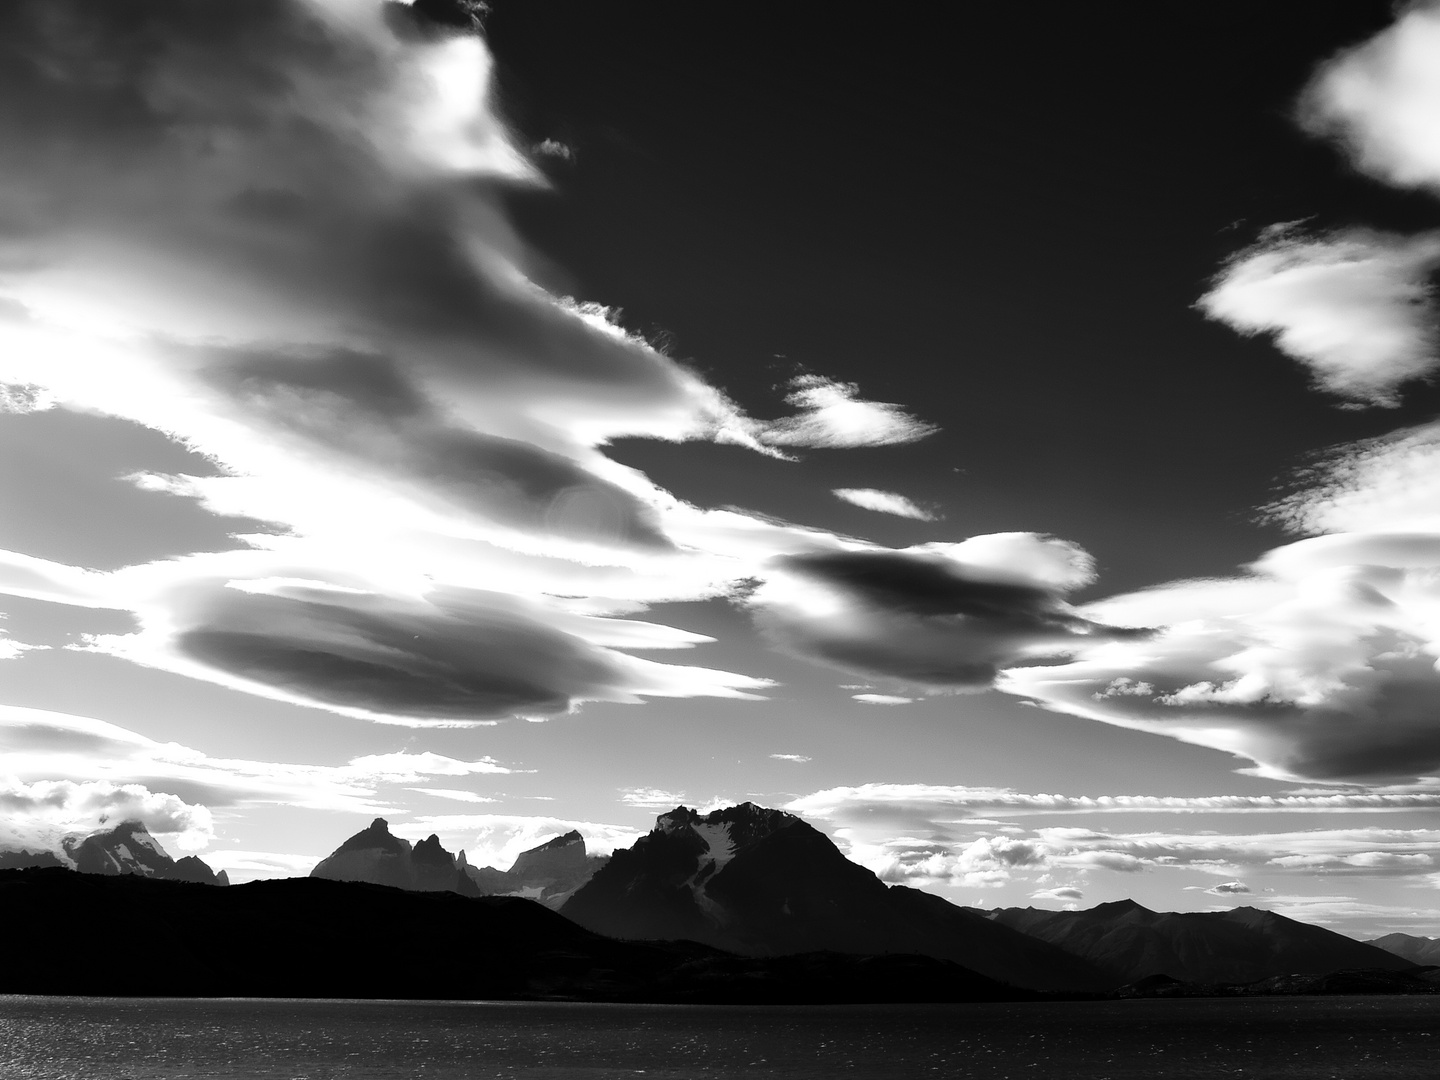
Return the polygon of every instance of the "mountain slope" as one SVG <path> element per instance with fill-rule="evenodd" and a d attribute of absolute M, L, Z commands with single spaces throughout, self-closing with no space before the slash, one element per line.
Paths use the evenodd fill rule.
<path fill-rule="evenodd" d="M 362 882 L 421 892 L 452 892 L 478 897 L 480 891 L 433 834 L 413 846 L 407 841 L 391 834 L 385 819 L 376 817 L 371 825 L 348 838 L 329 856 L 319 862 L 311 871 L 311 877 L 336 881 Z"/>
<path fill-rule="evenodd" d="M 154 838 L 143 823 L 137 820 L 129 820 L 85 836 L 66 836 L 62 847 L 75 869 L 82 873 L 109 875 L 129 875 L 216 885 L 228 885 L 228 876 L 222 871 L 217 874 L 202 860 L 195 856 L 187 856 L 175 861 Z"/>
<path fill-rule="evenodd" d="M 487 894 L 516 895 L 539 901 L 556 910 L 602 866 L 608 861 L 608 857 L 589 855 L 582 834 L 573 830 L 519 854 L 508 872 L 489 867 L 469 870 L 471 877 Z"/>
<path fill-rule="evenodd" d="M 1399 933 L 1393 933 L 1369 940 L 1368 944 L 1375 946 L 1418 965 L 1440 965 L 1440 939 Z"/>
<path fill-rule="evenodd" d="M 511 895 L 535 899 L 555 909 L 589 878 L 607 859 L 588 855 L 583 837 L 575 830 L 521 853 L 509 871 L 470 865 L 463 850 L 455 856 L 445 849 L 435 834 L 414 844 L 391 834 L 387 820 L 377 817 L 369 826 L 350 837 L 314 867 L 310 876 L 330 880 L 361 882 L 423 892 L 449 891 L 468 896 Z"/>
<path fill-rule="evenodd" d="M 1086 911 L 1052 911 L 1029 908 L 998 909 L 987 914 L 992 920 L 1055 945 L 1092 962 L 1123 984 L 1161 975 L 1192 983 L 1247 983 L 1276 976 L 1372 968 L 1403 970 L 1413 965 L 1389 952 L 1321 928 L 1246 906 L 1222 912 L 1184 913 L 1156 913 L 1130 900 L 1098 905 Z"/>
<path fill-rule="evenodd" d="M 887 887 L 872 872 L 846 859 L 829 838 L 793 815 L 747 803 L 702 815 L 684 806 L 658 817 L 656 827 L 627 850 L 621 850 L 560 908 L 561 913 L 596 932 L 631 939 L 690 939 L 755 957 L 821 950 L 860 954 L 915 953 L 952 961 L 996 979 L 1035 989 L 1094 989 L 1110 982 L 1089 963 L 944 900 L 908 889 Z"/>

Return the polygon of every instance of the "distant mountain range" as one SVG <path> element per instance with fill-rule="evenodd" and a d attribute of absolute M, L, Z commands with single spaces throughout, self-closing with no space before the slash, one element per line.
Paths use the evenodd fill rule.
<path fill-rule="evenodd" d="M 311 877 L 333 880 L 366 882 L 417 891 L 446 891 L 468 896 L 510 895 L 536 900 L 552 908 L 559 908 L 577 887 L 585 883 L 609 859 L 588 855 L 582 835 L 575 830 L 521 853 L 510 870 L 470 866 L 463 849 L 455 856 L 444 848 L 435 834 L 413 845 L 391 833 L 386 819 L 376 818 L 367 828 L 347 839 L 311 871 Z"/>
<path fill-rule="evenodd" d="M 60 852 L 0 851 L 0 868 L 64 867 L 88 874 L 127 875 L 214 885 L 229 885 L 228 877 L 223 870 L 218 873 L 197 856 L 185 856 L 178 860 L 173 859 L 140 821 L 127 820 L 109 828 L 96 831 L 87 835 L 77 834 L 67 835 L 61 840 Z"/>
<path fill-rule="evenodd" d="M 1204 913 L 1158 913 L 1127 899 L 1080 911 L 1054 911 L 1031 908 L 1001 908 L 987 913 L 991 920 L 1045 941 L 1091 962 L 1105 973 L 1112 985 L 1136 983 L 1156 975 L 1198 984 L 1245 984 L 1278 976 L 1327 973 L 1345 969 L 1406 970 L 1416 965 L 1393 953 L 1325 929 L 1251 907 Z"/>
<path fill-rule="evenodd" d="M 1080 911 L 966 908 L 909 887 L 890 886 L 844 856 L 829 838 L 792 814 L 747 803 L 704 814 L 682 806 L 660 816 L 653 831 L 607 858 L 591 856 L 575 831 L 521 853 L 509 870 L 470 866 L 463 851 L 453 856 L 434 835 L 414 844 L 394 835 L 381 817 L 346 840 L 306 878 L 197 891 L 193 885 L 228 883 L 195 856 L 173 860 L 138 821 L 64 840 L 61 854 L 1 854 L 0 868 L 0 921 L 26 927 L 30 943 L 0 966 L 0 992 L 277 994 L 370 996 L 575 997 L 598 1000 L 815 1001 L 977 1000 L 1040 994 L 1154 996 L 1224 993 L 1433 992 L 1440 980 L 1440 941 L 1396 934 L 1367 943 L 1251 907 L 1203 913 L 1161 913 L 1127 900 Z M 135 904 L 133 923 L 154 926 L 163 938 L 168 961 L 146 974 L 80 977 L 34 934 L 82 909 L 118 911 Z M 225 959 L 217 959 L 216 926 L 223 926 Z M 250 970 L 263 954 L 268 974 Z"/>
<path fill-rule="evenodd" d="M 1203 986 L 1248 984 L 1268 979 L 1350 970 L 1407 971 L 1420 961 L 1270 912 L 1245 907 L 1210 913 L 1156 913 L 1128 900 L 1076 912 L 1013 908 L 988 911 L 958 906 L 930 893 L 883 883 L 872 872 L 848 860 L 828 837 L 792 814 L 747 803 L 704 814 L 682 806 L 660 816 L 651 832 L 607 859 L 587 855 L 582 837 L 575 831 L 522 853 L 508 871 L 468 867 L 463 851 L 453 858 L 434 835 L 414 846 L 392 835 L 382 818 L 351 838 L 314 869 L 313 876 L 393 885 L 414 890 L 446 889 L 465 895 L 510 895 L 539 900 L 580 926 L 607 937 L 636 941 L 693 941 L 742 957 L 758 958 L 824 952 L 861 956 L 919 955 L 953 963 L 1000 983 L 1045 992 L 1100 992 L 1153 979 Z M 422 847 L 434 872 L 428 878 L 415 869 Z"/>
<path fill-rule="evenodd" d="M 1385 950 L 1418 965 L 1440 965 L 1440 939 L 1397 933 L 1393 933 L 1369 940 L 1368 944 Z"/>

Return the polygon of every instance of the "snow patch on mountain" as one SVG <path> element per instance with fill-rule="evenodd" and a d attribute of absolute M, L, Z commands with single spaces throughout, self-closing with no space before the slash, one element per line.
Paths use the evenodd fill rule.
<path fill-rule="evenodd" d="M 710 822 L 704 819 L 700 819 L 690 826 L 706 843 L 708 850 L 707 858 L 717 872 L 735 855 L 736 844 L 732 836 L 729 824 L 724 822 Z"/>

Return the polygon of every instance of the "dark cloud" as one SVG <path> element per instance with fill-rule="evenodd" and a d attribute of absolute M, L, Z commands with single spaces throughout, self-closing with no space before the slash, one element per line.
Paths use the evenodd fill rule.
<path fill-rule="evenodd" d="M 580 698 L 613 696 L 628 680 L 622 657 L 552 628 L 525 613 L 511 598 L 491 594 L 451 592 L 429 601 L 324 594 L 273 596 L 222 589 L 201 607 L 199 623 L 177 634 L 174 647 L 185 656 L 240 678 L 256 681 L 325 704 L 391 716 L 448 719 L 503 716 L 519 712 L 560 713 Z"/>
<path fill-rule="evenodd" d="M 811 552 L 774 559 L 775 578 L 751 599 L 758 623 L 785 647 L 851 671 L 937 687 L 977 687 L 991 685 L 1000 669 L 1022 657 L 1065 653 L 1085 642 L 1143 637 L 1151 631 L 1103 625 L 1078 616 L 1063 600 L 1064 586 L 968 563 L 937 550 Z"/>

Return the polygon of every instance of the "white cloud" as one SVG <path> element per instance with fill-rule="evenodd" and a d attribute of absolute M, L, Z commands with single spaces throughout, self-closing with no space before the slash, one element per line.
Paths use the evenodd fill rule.
<path fill-rule="evenodd" d="M 1083 891 L 1075 887 L 1066 886 L 1040 890 L 1030 893 L 1031 899 L 1066 902 L 1072 905 L 1083 899 Z"/>
<path fill-rule="evenodd" d="M 119 784 L 109 781 L 40 780 L 28 784 L 13 777 L 0 777 L 0 849 L 15 849 L 60 851 L 59 840 L 64 833 L 89 832 L 127 820 L 140 820 L 152 833 L 174 841 L 182 850 L 202 849 L 214 839 L 215 831 L 210 810 L 206 806 L 188 803 L 175 795 L 153 791 L 138 783 Z"/>
<path fill-rule="evenodd" d="M 1185 813 L 1344 810 L 1352 807 L 1332 794 L 1285 797 L 1272 802 L 1263 797 L 1215 796 L 1189 798 L 1140 796 L 1086 797 L 1026 794 L 1004 789 L 902 784 L 869 784 L 828 789 L 790 802 L 785 809 L 826 825 L 851 857 L 889 882 L 944 886 L 997 887 L 1017 882 L 1048 888 L 1047 874 L 1073 879 L 1076 874 L 1188 871 L 1217 877 L 1233 885 L 1240 872 L 1403 879 L 1421 886 L 1434 876 L 1433 853 L 1440 831 L 1432 829 L 1342 828 L 1246 833 L 1123 831 L 1051 825 L 1030 829 L 1007 826 L 976 816 L 978 810 L 993 809 L 1011 816 L 1042 813 L 1153 812 Z M 1347 793 L 1356 809 L 1416 810 L 1435 807 L 1435 793 L 1399 793 L 1396 801 L 1379 800 L 1376 793 Z"/>
<path fill-rule="evenodd" d="M 1234 880 L 1216 884 L 1205 891 L 1213 895 L 1221 896 L 1248 895 L 1254 891 L 1242 881 Z"/>
<path fill-rule="evenodd" d="M 1398 388 L 1405 382 L 1430 375 L 1438 366 L 1436 312 L 1428 276 L 1440 263 L 1440 232 L 1408 237 L 1357 229 L 1309 238 L 1294 227 L 1274 227 L 1254 246 L 1235 255 L 1198 305 L 1208 315 L 1245 334 L 1271 333 L 1280 349 L 1308 367 L 1318 387 L 1353 402 L 1394 407 L 1399 403 Z"/>
<path fill-rule="evenodd" d="M 685 794 L 651 787 L 621 789 L 621 802 L 629 806 L 648 809 L 669 810 L 685 803 Z"/>
<path fill-rule="evenodd" d="M 482 804 L 495 803 L 497 799 L 466 790 L 441 788 L 411 788 L 416 792 L 440 798 L 461 802 L 476 804 Z"/>
<path fill-rule="evenodd" d="M 172 4 L 133 10 L 50 0 L 4 5 L 0 36 L 35 61 L 15 70 L 3 101 L 8 151 L 0 171 L 0 216 L 28 226 L 0 239 L 0 379 L 11 407 L 56 406 L 124 418 L 167 434 L 215 462 L 215 476 L 138 474 L 133 483 L 261 523 L 241 541 L 262 550 L 178 559 L 103 575 L 12 555 L 0 575 L 17 594 L 136 612 L 142 630 L 92 641 L 91 649 L 235 688 L 359 717 L 416 725 L 562 713 L 587 700 L 635 701 L 652 696 L 752 696 L 766 680 L 628 657 L 620 650 L 701 644 L 701 636 L 614 616 L 658 602 L 731 596 L 774 554 L 841 547 L 838 537 L 732 511 L 701 511 L 603 454 L 618 436 L 719 440 L 774 454 L 773 446 L 851 446 L 913 441 L 932 430 L 894 405 L 862 400 L 851 386 L 810 375 L 792 384 L 797 417 L 769 422 L 745 417 L 721 391 L 627 330 L 604 307 L 546 293 L 523 274 L 530 255 L 504 218 L 501 187 L 538 181 L 489 106 L 490 55 L 477 35 L 392 33 L 379 6 L 224 4 L 207 20 Z"/>
<path fill-rule="evenodd" d="M 913 703 L 915 699 L 903 696 L 877 693 L 860 693 L 852 695 L 853 700 L 867 704 L 890 706 L 903 705 Z"/>
<path fill-rule="evenodd" d="M 1435 669 L 1440 652 L 1440 535 L 1355 533 L 1307 539 L 1269 552 L 1246 575 L 1224 580 L 1180 582 L 1087 605 L 1080 614 L 1096 620 L 1164 626 L 1148 640 L 1100 643 L 1061 665 L 1009 669 L 1000 688 L 1033 698 L 1052 709 L 1181 739 L 1249 758 L 1265 776 L 1367 783 L 1410 780 L 1440 771 L 1440 676 Z"/>
<path fill-rule="evenodd" d="M 1432 3 L 1409 4 L 1393 25 L 1362 44 L 1342 52 L 1319 69 L 1301 102 L 1301 120 L 1310 131 L 1338 139 L 1357 167 L 1386 182 L 1398 186 L 1440 189 L 1440 9 Z"/>
<path fill-rule="evenodd" d="M 866 488 L 839 488 L 832 491 L 834 495 L 842 500 L 865 509 L 923 521 L 935 521 L 935 515 L 904 496 L 883 490 Z"/>
<path fill-rule="evenodd" d="M 571 831 L 580 831 L 589 854 L 604 855 L 633 844 L 644 832 L 630 827 L 555 817 L 481 814 L 418 816 L 396 830 L 417 839 L 434 832 L 449 850 L 464 849 L 471 865 L 508 869 L 520 853 Z"/>
<path fill-rule="evenodd" d="M 815 375 L 804 375 L 791 381 L 792 392 L 785 399 L 800 410 L 795 417 L 774 421 L 758 428 L 758 437 L 765 445 L 789 447 L 843 448 L 911 443 L 933 434 L 939 428 L 910 416 L 900 405 L 868 401 L 859 397 L 859 386 Z"/>
<path fill-rule="evenodd" d="M 861 785 L 828 788 L 797 799 L 786 805 L 792 812 L 826 818 L 849 818 L 862 813 L 866 820 L 883 821 L 900 830 L 913 830 L 919 822 L 977 823 L 976 814 L 1001 813 L 1008 817 L 1041 814 L 1150 813 L 1196 814 L 1402 812 L 1440 808 L 1440 790 L 1385 791 L 1322 791 L 1276 795 L 1156 796 L 1148 795 L 1113 795 L 1085 796 L 1017 792 L 1012 789 L 980 786 L 870 783 Z"/>
<path fill-rule="evenodd" d="M 1403 932 L 1421 936 L 1429 936 L 1440 921 L 1440 909 L 1418 905 L 1378 904 L 1347 895 L 1297 894 L 1265 896 L 1265 906 L 1283 916 L 1307 923 L 1331 926 L 1342 930 L 1348 924 L 1359 924 L 1372 928 L 1366 936 L 1378 935 L 1391 932 Z"/>
<path fill-rule="evenodd" d="M 797 754 L 783 754 L 775 753 L 768 756 L 773 759 L 795 763 L 809 763 L 812 759 L 810 756 Z"/>
<path fill-rule="evenodd" d="M 204 816 L 254 806 L 277 806 L 344 811 L 369 817 L 400 812 L 383 789 L 399 786 L 413 788 L 434 777 L 484 776 L 515 771 L 488 758 L 467 761 L 429 752 L 402 752 L 358 757 L 340 766 L 216 758 L 175 742 L 161 743 L 105 721 L 59 713 L 0 705 L 0 757 L 7 773 L 30 785 L 51 782 L 53 777 L 67 777 L 63 783 L 101 785 L 93 790 L 126 791 L 141 781 L 148 789 L 167 788 L 178 795 L 155 792 L 156 799 L 174 799 L 183 794 L 183 803 Z M 146 821 L 154 832 L 172 832 L 153 817 Z M 23 819 L 18 804 L 6 818 L 13 823 Z M 192 837 L 205 833 L 199 825 L 182 830 Z"/>
<path fill-rule="evenodd" d="M 1304 474 L 1304 484 L 1296 491 L 1266 508 L 1275 519 L 1300 533 L 1380 532 L 1440 535 L 1440 423 L 1432 422 L 1335 448 Z"/>

